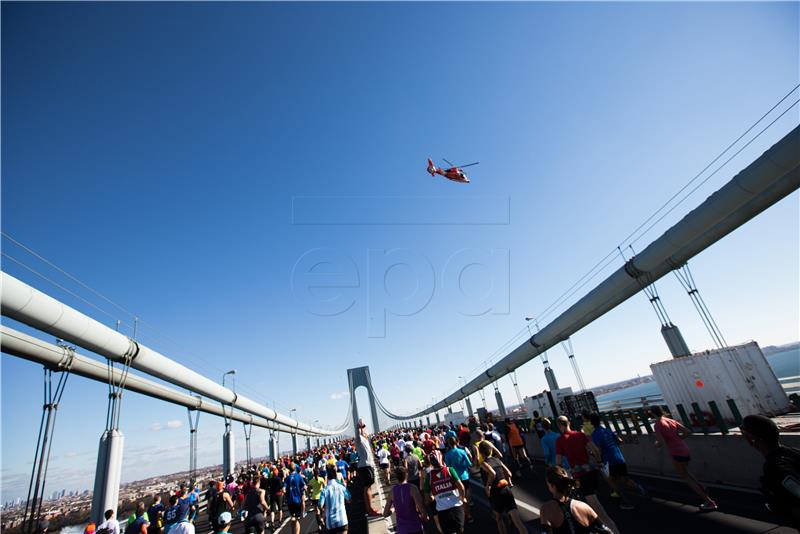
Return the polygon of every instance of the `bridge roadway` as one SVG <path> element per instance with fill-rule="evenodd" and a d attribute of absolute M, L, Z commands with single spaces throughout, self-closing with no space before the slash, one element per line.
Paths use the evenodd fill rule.
<path fill-rule="evenodd" d="M 730 488 L 710 487 L 710 491 L 719 506 L 719 511 L 703 513 L 696 508 L 698 500 L 685 484 L 679 481 L 633 475 L 635 479 L 644 485 L 652 495 L 650 500 L 636 499 L 635 510 L 625 511 L 618 508 L 617 501 L 601 490 L 601 500 L 623 534 L 693 534 L 697 533 L 722 534 L 798 534 L 796 529 L 775 524 L 775 520 L 761 503 L 759 495 Z M 513 491 L 523 520 L 529 532 L 537 534 L 541 532 L 538 513 L 541 504 L 551 499 L 543 478 L 543 469 L 540 463 L 531 472 L 515 478 Z M 353 499 L 347 509 L 351 534 L 382 534 L 394 532 L 390 519 L 366 519 L 360 491 L 352 491 Z M 490 534 L 498 531 L 480 482 L 472 480 L 473 522 L 467 524 L 464 534 Z M 301 521 L 301 534 L 318 533 L 313 512 L 309 512 Z M 245 534 L 242 523 L 236 521 L 230 531 L 234 534 Z M 275 531 L 281 534 L 293 534 L 285 520 L 283 525 Z M 208 534 L 210 529 L 199 523 L 196 534 Z M 426 524 L 426 534 L 436 534 L 435 526 Z M 377 491 L 372 502 L 377 509 L 381 504 Z M 380 491 L 388 491 L 385 483 Z M 508 532 L 516 534 L 512 527 Z"/>

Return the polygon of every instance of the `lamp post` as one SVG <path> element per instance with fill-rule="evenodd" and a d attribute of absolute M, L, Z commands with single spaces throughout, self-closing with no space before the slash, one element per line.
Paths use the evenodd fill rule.
<path fill-rule="evenodd" d="M 230 403 L 230 412 L 227 416 L 225 413 L 225 404 L 222 405 L 225 424 L 225 432 L 223 436 L 223 471 L 225 476 L 232 474 L 235 469 L 235 461 L 234 452 L 235 448 L 234 439 L 234 434 L 230 431 L 232 410 L 236 399 L 235 388 L 235 378 L 236 370 L 234 369 L 223 374 L 222 379 L 222 384 L 224 388 L 227 375 L 232 375 L 233 385 L 232 390 L 234 394 L 233 402 Z"/>
<path fill-rule="evenodd" d="M 292 433 L 292 449 L 293 455 L 297 455 L 298 450 L 297 447 L 297 435 L 296 428 L 297 420 L 293 414 L 297 412 L 297 408 L 291 408 L 290 411 L 290 417 L 295 420 L 295 429 Z"/>
<path fill-rule="evenodd" d="M 227 376 L 231 375 L 231 379 L 233 383 L 232 390 L 234 394 L 234 402 L 235 400 L 235 378 L 236 370 L 232 369 L 224 373 L 222 377 L 222 386 L 225 387 L 225 381 Z M 230 417 L 225 416 L 225 421 L 226 431 L 230 430 Z M 231 413 L 232 415 L 233 406 L 234 405 L 230 405 Z M 223 406 L 223 416 L 224 414 L 224 404 Z"/>

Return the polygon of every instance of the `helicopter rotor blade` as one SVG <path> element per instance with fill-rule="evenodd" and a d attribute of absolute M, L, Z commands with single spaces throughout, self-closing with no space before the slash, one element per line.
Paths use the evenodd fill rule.
<path fill-rule="evenodd" d="M 481 162 L 476 162 L 472 163 L 464 165 L 459 165 L 458 168 L 463 168 L 479 164 Z"/>
<path fill-rule="evenodd" d="M 446 163 L 452 167 L 456 167 L 456 166 L 446 159 L 444 158 L 442 158 Z"/>

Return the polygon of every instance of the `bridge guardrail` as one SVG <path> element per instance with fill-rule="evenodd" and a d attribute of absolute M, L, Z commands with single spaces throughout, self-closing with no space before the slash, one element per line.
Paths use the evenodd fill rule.
<path fill-rule="evenodd" d="M 791 376 L 787 377 L 779 378 L 780 383 L 787 395 L 800 394 L 800 376 Z"/>

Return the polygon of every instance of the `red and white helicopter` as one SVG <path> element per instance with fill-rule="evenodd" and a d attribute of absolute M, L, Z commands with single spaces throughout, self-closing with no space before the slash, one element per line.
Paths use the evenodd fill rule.
<path fill-rule="evenodd" d="M 476 162 L 464 165 L 457 166 L 445 159 L 444 160 L 450 167 L 446 169 L 436 167 L 432 160 L 428 158 L 428 163 L 427 172 L 434 176 L 437 174 L 441 175 L 449 180 L 461 183 L 470 183 L 470 180 L 462 170 L 463 168 L 476 165 L 480 162 Z"/>

